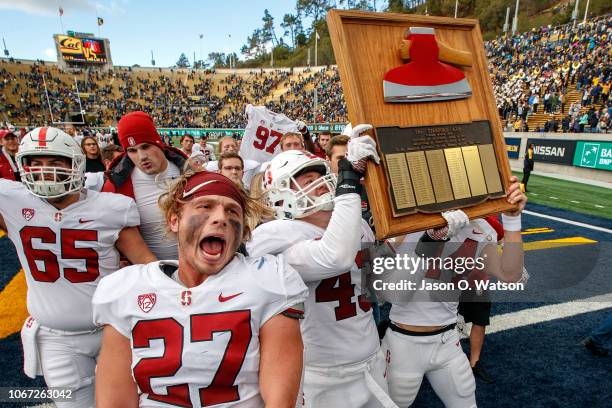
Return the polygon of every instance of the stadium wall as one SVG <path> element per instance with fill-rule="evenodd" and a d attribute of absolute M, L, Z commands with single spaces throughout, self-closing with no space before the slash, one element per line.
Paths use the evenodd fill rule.
<path fill-rule="evenodd" d="M 529 139 L 533 142 L 541 141 L 541 145 L 550 146 L 550 152 L 558 151 L 562 148 L 569 149 L 584 145 L 579 143 L 580 141 L 591 142 L 596 145 L 608 144 L 612 146 L 612 134 L 578 133 L 546 133 L 524 132 L 504 132 L 504 136 L 508 139 L 520 138 L 520 144 L 518 148 L 518 158 L 514 158 L 509 153 L 509 159 L 512 170 L 522 171 L 524 158 L 528 145 Z M 541 157 L 540 161 L 536 155 L 534 168 L 535 172 L 549 173 L 561 178 L 566 177 L 572 179 L 580 179 L 606 183 L 610 183 L 610 187 L 612 187 L 612 171 L 603 169 L 580 167 L 574 164 L 576 157 L 580 156 L 581 152 L 570 151 L 566 158 L 560 157 L 555 157 L 553 155 L 548 159 Z M 516 150 L 511 147 L 507 139 L 507 144 L 510 150 Z M 559 163 L 552 162 L 557 159 Z"/>

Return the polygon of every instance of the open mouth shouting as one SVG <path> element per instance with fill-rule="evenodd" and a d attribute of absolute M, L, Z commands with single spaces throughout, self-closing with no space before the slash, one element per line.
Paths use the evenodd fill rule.
<path fill-rule="evenodd" d="M 222 259 L 225 251 L 226 245 L 226 241 L 223 233 L 219 233 L 207 235 L 200 240 L 199 247 L 201 249 L 204 260 L 211 263 L 215 263 Z"/>

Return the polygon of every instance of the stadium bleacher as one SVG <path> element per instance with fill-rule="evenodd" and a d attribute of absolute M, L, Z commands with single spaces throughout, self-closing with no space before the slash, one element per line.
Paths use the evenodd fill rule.
<path fill-rule="evenodd" d="M 115 67 L 107 71 L 77 69 L 61 70 L 53 63 L 38 61 L 11 61 L 4 59 L 0 64 L 0 119 L 21 126 L 33 126 L 51 122 L 49 112 L 53 113 L 55 122 L 67 121 L 82 111 L 86 111 L 87 123 L 93 126 L 111 126 L 128 111 L 141 110 L 151 113 L 159 127 L 243 128 L 245 124 L 244 107 L 246 103 L 265 104 L 268 108 L 311 123 L 347 122 L 347 113 L 337 68 L 333 67 L 299 68 L 268 70 L 197 70 L 162 68 Z M 512 37 L 500 37 L 485 43 L 491 76 L 503 125 L 506 130 L 555 131 L 606 131 L 610 118 L 604 108 L 608 100 L 611 72 L 609 61 L 612 47 L 609 37 L 612 27 L 612 15 L 592 19 L 589 23 L 575 27 L 570 24 L 557 27 L 543 27 Z M 318 93 L 316 111 L 314 92 L 316 88 Z M 537 93 L 539 101 L 533 101 Z"/>

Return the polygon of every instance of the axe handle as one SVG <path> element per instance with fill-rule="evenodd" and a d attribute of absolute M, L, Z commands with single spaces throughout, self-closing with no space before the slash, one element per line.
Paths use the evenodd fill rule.
<path fill-rule="evenodd" d="M 448 63 L 461 66 L 472 66 L 472 56 L 470 52 L 458 50 L 450 47 L 438 40 L 439 56 L 439 60 Z M 410 60 L 410 40 L 402 40 L 400 46 L 400 55 L 403 60 Z"/>

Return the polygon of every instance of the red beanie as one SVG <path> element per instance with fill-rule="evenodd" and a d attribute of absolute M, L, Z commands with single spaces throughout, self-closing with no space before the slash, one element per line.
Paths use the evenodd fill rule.
<path fill-rule="evenodd" d="M 118 123 L 118 133 L 121 146 L 125 149 L 135 146 L 141 143 L 148 143 L 156 146 L 163 150 L 164 146 L 151 117 L 147 113 L 140 111 L 134 111 L 123 116 Z"/>

